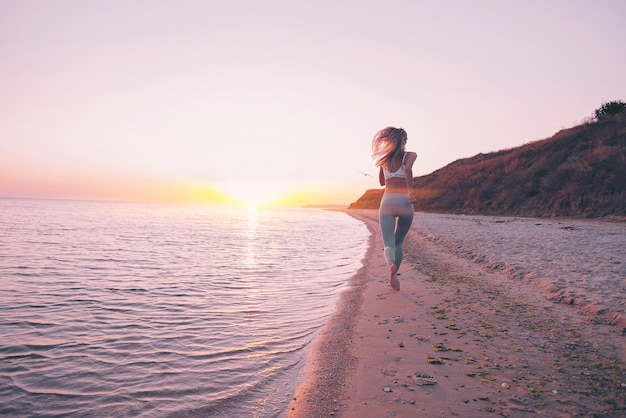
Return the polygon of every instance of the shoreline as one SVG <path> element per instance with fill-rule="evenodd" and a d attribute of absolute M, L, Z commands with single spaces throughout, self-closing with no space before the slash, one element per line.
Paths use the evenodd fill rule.
<path fill-rule="evenodd" d="M 384 416 L 484 416 L 489 413 L 505 416 L 581 416 L 618 417 L 626 411 L 626 367 L 624 359 L 625 336 L 617 331 L 615 325 L 594 322 L 572 307 L 551 301 L 530 282 L 511 280 L 504 272 L 460 256 L 424 236 L 414 224 L 405 242 L 405 261 L 400 269 L 401 292 L 395 292 L 387 287 L 385 265 L 382 254 L 376 211 L 350 210 L 348 214 L 364 222 L 371 232 L 363 265 L 351 280 L 338 302 L 337 310 L 313 341 L 301 374 L 301 382 L 283 417 L 338 416 L 343 417 Z M 435 385 L 426 385 L 415 374 L 428 373 L 438 379 Z"/>
<path fill-rule="evenodd" d="M 319 331 L 308 348 L 304 366 L 300 372 L 297 388 L 288 407 L 280 416 L 289 418 L 302 417 L 319 417 L 335 415 L 339 412 L 346 387 L 346 380 L 349 373 L 356 367 L 357 359 L 350 353 L 359 313 L 362 308 L 364 291 L 368 284 L 370 271 L 374 268 L 371 262 L 371 253 L 376 245 L 376 233 L 371 223 L 364 222 L 369 230 L 368 246 L 361 267 L 349 280 L 347 287 L 339 296 L 336 311 Z"/>

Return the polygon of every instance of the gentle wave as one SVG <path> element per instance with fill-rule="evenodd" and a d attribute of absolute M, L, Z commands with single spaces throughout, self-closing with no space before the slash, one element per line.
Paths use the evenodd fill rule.
<path fill-rule="evenodd" d="M 180 206 L 0 199 L 0 274 L 3 280 L 0 300 L 0 414 L 18 416 L 191 416 L 198 414 L 217 416 L 277 416 L 294 390 L 294 377 L 302 365 L 304 350 L 334 308 L 336 296 L 359 266 L 366 249 L 368 231 L 364 225 L 343 213 L 303 209 L 248 209 L 208 206 Z"/>

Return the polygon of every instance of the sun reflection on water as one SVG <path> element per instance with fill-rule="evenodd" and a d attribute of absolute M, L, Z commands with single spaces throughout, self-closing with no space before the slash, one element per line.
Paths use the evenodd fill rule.
<path fill-rule="evenodd" d="M 244 261 L 246 268 L 254 268 L 256 265 L 257 239 L 257 221 L 258 211 L 256 206 L 253 205 L 248 207 L 248 227 L 246 233 L 245 254 Z"/>
<path fill-rule="evenodd" d="M 256 234 L 257 220 L 257 213 L 258 211 L 256 206 L 255 205 L 251 205 L 248 209 L 248 235 L 252 234 Z"/>

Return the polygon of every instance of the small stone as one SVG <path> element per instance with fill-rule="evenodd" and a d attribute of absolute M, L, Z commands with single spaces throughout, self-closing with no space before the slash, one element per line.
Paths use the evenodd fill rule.
<path fill-rule="evenodd" d="M 507 383 L 502 383 L 501 386 L 502 388 L 507 389 L 511 386 Z"/>
<path fill-rule="evenodd" d="M 552 392 L 554 395 L 558 394 L 558 391 L 556 390 L 552 390 Z"/>
<path fill-rule="evenodd" d="M 389 387 L 384 387 L 383 391 L 388 393 L 393 391 L 392 390 L 390 387 Z"/>

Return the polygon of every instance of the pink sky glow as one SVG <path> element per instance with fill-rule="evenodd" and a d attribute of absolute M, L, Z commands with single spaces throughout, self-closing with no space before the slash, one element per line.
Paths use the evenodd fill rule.
<path fill-rule="evenodd" d="M 439 1 L 401 0 L 387 1 L 193 0 L 0 0 L 0 197 L 16 197 L 166 201 L 220 201 L 347 204 L 356 200 L 366 189 L 378 187 L 375 174 L 370 155 L 370 140 L 379 129 L 390 125 L 404 127 L 409 135 L 408 148 L 419 153 L 413 174 L 425 175 L 459 158 L 512 147 L 551 136 L 559 130 L 580 123 L 605 101 L 626 99 L 625 2 L 620 0 Z"/>

